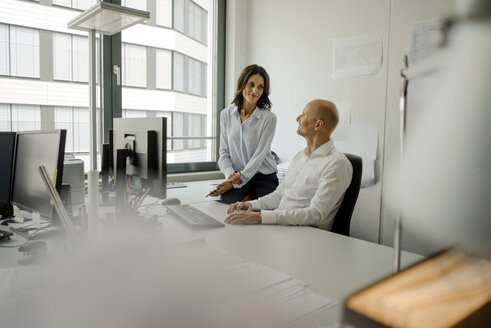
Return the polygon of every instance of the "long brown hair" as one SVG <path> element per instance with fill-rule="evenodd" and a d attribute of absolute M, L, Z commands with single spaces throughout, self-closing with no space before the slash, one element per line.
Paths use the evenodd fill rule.
<path fill-rule="evenodd" d="M 237 83 L 237 87 L 234 99 L 231 103 L 235 104 L 240 110 L 242 107 L 244 98 L 242 92 L 246 86 L 249 79 L 252 75 L 259 74 L 264 80 L 264 87 L 263 92 L 260 98 L 258 99 L 257 106 L 262 109 L 270 110 L 272 105 L 269 99 L 270 88 L 270 84 L 269 75 L 263 67 L 254 64 L 248 66 L 243 69 L 238 79 Z"/>

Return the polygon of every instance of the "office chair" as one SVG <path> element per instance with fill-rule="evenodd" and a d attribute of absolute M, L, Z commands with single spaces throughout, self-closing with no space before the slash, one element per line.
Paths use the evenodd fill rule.
<path fill-rule="evenodd" d="M 344 198 L 336 215 L 332 226 L 331 231 L 342 235 L 349 236 L 350 230 L 350 224 L 353 211 L 356 203 L 360 188 L 361 183 L 362 171 L 362 158 L 356 155 L 345 153 L 346 156 L 351 163 L 353 168 L 352 180 L 345 193 Z"/>

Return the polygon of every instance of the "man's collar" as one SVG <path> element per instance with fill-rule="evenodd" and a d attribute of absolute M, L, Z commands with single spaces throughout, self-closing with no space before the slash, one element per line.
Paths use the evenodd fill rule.
<path fill-rule="evenodd" d="M 310 158 L 316 157 L 319 156 L 325 156 L 334 148 L 334 144 L 333 139 L 330 139 L 330 140 L 326 142 L 315 150 L 315 151 L 310 154 Z M 304 150 L 304 154 L 308 157 L 309 157 L 309 149 L 307 146 Z"/>

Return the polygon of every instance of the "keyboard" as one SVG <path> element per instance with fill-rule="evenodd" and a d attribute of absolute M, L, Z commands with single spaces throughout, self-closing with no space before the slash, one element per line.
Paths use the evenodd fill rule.
<path fill-rule="evenodd" d="M 221 222 L 199 210 L 189 205 L 167 205 L 167 209 L 174 214 L 188 223 L 194 226 L 209 227 L 221 227 L 226 226 Z"/>

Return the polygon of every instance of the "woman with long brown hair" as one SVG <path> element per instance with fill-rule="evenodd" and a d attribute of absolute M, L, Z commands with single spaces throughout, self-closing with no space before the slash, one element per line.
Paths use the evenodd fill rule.
<path fill-rule="evenodd" d="M 278 185 L 276 162 L 271 152 L 271 144 L 274 136 L 276 125 L 276 116 L 271 111 L 271 101 L 269 100 L 270 86 L 269 76 L 263 67 L 256 65 L 249 65 L 243 69 L 237 82 L 237 87 L 234 99 L 229 107 L 225 108 L 221 113 L 220 120 L 221 133 L 218 165 L 227 180 L 219 185 L 216 191 L 210 196 L 220 196 L 222 201 L 228 204 L 238 201 L 258 198 L 268 194 L 275 190 Z"/>

